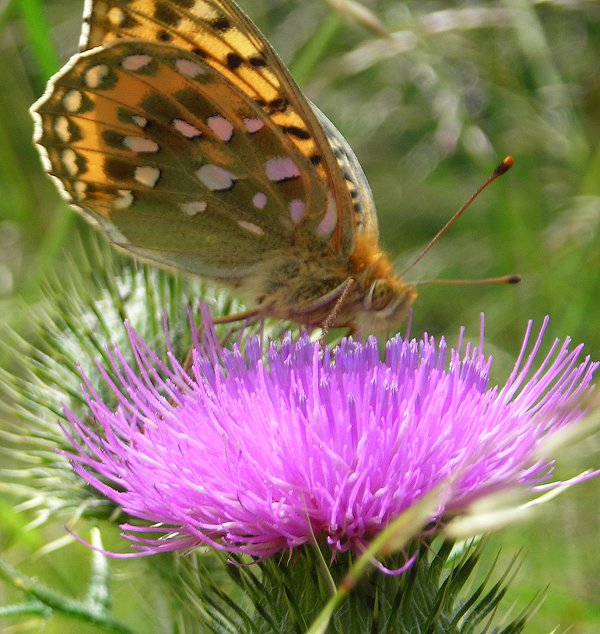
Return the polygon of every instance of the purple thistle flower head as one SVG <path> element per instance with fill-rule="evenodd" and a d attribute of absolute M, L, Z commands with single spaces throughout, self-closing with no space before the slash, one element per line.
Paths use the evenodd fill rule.
<path fill-rule="evenodd" d="M 430 520 L 435 526 L 464 511 L 469 504 L 493 492 L 519 487 L 530 493 L 552 477 L 552 463 L 539 457 L 538 449 L 548 435 L 581 420 L 583 413 L 575 401 L 587 390 L 598 363 L 580 359 L 581 345 L 570 351 L 568 342 L 555 341 L 534 372 L 533 367 L 547 323 L 546 319 L 529 355 L 525 357 L 532 326 L 528 327 L 519 359 L 504 387 L 487 387 L 491 358 L 484 357 L 480 346 L 449 349 L 444 339 L 405 340 L 398 336 L 388 341 L 382 361 L 375 338 L 364 342 L 345 340 L 331 351 L 303 336 L 294 342 L 290 334 L 263 354 L 259 338 L 250 338 L 243 348 L 222 349 L 211 329 L 196 346 L 191 378 L 171 353 L 167 365 L 128 327 L 136 366 L 129 365 L 118 348 L 109 354 L 115 381 L 101 367 L 102 375 L 119 401 L 116 410 L 105 404 L 84 375 L 84 391 L 95 422 L 84 421 L 68 410 L 69 430 L 65 430 L 75 450 L 68 454 L 79 476 L 142 523 L 122 525 L 136 556 L 206 545 L 263 557 L 325 537 L 333 551 L 360 550 L 382 528 L 439 484 L 450 481 L 450 492 Z"/>

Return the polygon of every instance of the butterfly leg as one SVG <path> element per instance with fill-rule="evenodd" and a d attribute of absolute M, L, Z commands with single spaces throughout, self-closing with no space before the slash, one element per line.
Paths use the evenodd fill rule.
<path fill-rule="evenodd" d="M 348 327 L 348 332 L 345 336 L 355 338 L 361 339 L 361 334 L 359 329 L 357 325 L 355 324 L 350 324 Z"/>
<path fill-rule="evenodd" d="M 248 325 L 254 321 L 259 315 L 257 309 L 250 309 L 241 312 L 216 318 L 213 321 L 213 325 L 219 325 L 238 322 L 244 320 L 246 321 L 246 325 Z M 192 345 L 187 355 L 183 365 L 184 371 L 189 374 L 193 361 L 193 357 L 194 345 Z M 202 323 L 197 330 L 197 340 L 200 341 L 204 327 Z M 231 334 L 230 332 L 221 343 L 224 343 Z"/>
<path fill-rule="evenodd" d="M 249 326 L 254 324 L 261 319 L 262 319 L 262 324 L 259 336 L 262 343 L 263 337 L 263 333 L 264 319 L 259 316 L 259 314 L 257 313 L 245 319 L 243 323 L 237 324 L 228 330 L 228 331 L 220 341 L 221 345 L 224 346 L 227 344 L 234 334 L 245 330 Z"/>

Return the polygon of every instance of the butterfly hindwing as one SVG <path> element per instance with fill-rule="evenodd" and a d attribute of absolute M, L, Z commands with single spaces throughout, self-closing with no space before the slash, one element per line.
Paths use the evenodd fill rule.
<path fill-rule="evenodd" d="M 338 162 L 352 199 L 354 227 L 354 234 L 366 234 L 371 240 L 378 241 L 378 219 L 371 189 L 360 164 L 354 152 L 346 140 L 334 125 L 316 105 L 310 104 L 325 132 L 332 151 Z"/>

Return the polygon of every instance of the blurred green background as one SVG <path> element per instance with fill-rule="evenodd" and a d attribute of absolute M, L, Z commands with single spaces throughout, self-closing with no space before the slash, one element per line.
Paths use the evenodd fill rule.
<path fill-rule="evenodd" d="M 517 272 L 524 276 L 520 286 L 459 287 L 423 286 L 415 309 L 412 332 L 454 335 L 462 324 L 475 336 L 482 310 L 486 315 L 487 350 L 496 356 L 498 381 L 505 377 L 519 348 L 526 322 L 550 314 L 549 338 L 569 336 L 600 360 L 600 2 L 576 1 L 431 2 L 427 1 L 366 0 L 363 4 L 380 23 L 338 0 L 244 0 L 241 4 L 268 37 L 307 94 L 334 122 L 356 151 L 371 184 L 378 207 L 382 243 L 402 270 L 507 153 L 515 157 L 515 167 L 483 195 L 410 276 L 411 280 L 487 277 Z M 52 183 L 45 176 L 31 141 L 32 125 L 27 109 L 43 91 L 46 80 L 76 49 L 81 22 L 82 0 L 15 0 L 0 3 L 0 318 L 5 326 L 21 331 L 40 300 L 40 281 L 71 251 L 75 236 L 91 229 L 62 203 Z M 591 480 L 545 507 L 531 523 L 507 529 L 489 539 L 488 553 L 495 554 L 499 547 L 508 559 L 522 548 L 522 564 L 504 607 L 518 609 L 547 587 L 547 598 L 530 625 L 529 632 L 567 631 L 578 633 L 600 631 L 600 483 Z M 62 536 L 62 525 L 24 531 L 27 514 L 15 513 L 9 497 L 0 508 L 0 537 L 8 559 L 57 588 L 76 594 L 86 578 L 88 553 L 78 545 L 40 556 L 38 549 L 49 540 Z M 118 615 L 142 631 L 154 631 L 152 603 L 142 585 L 132 588 L 130 564 L 117 563 L 116 597 Z M 567 477 L 581 469 L 600 465 L 600 453 L 597 438 L 564 456 L 559 474 Z M 80 625 L 58 620 L 44 625 L 45 632 L 84 632 Z M 34 620 L 24 632 L 43 627 Z"/>

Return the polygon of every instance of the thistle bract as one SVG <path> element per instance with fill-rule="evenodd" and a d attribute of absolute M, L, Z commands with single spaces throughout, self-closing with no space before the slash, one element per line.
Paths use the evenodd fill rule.
<path fill-rule="evenodd" d="M 264 352 L 258 337 L 250 337 L 244 347 L 222 348 L 211 330 L 197 343 L 190 377 L 171 353 L 165 363 L 129 328 L 129 335 L 136 364 L 129 364 L 118 348 L 109 353 L 111 367 L 101 372 L 117 399 L 117 406 L 105 404 L 86 377 L 83 388 L 93 417 L 84 418 L 67 411 L 71 427 L 66 430 L 75 449 L 69 455 L 79 476 L 123 508 L 132 520 L 121 527 L 137 555 L 208 545 L 262 557 L 324 538 L 333 551 L 361 550 L 377 532 L 440 483 L 449 483 L 449 493 L 430 520 L 433 529 L 488 494 L 517 487 L 529 493 L 552 478 L 552 462 L 536 457 L 541 443 L 556 430 L 577 423 L 584 414 L 577 405 L 598 364 L 581 358 L 581 345 L 569 351 L 569 341 L 553 343 L 547 355 L 535 364 L 547 320 L 526 358 L 532 324 L 528 327 L 520 356 L 504 387 L 488 387 L 491 359 L 478 347 L 460 343 L 453 349 L 429 336 L 409 341 L 398 336 L 388 341 L 382 359 L 375 338 L 364 342 L 347 339 L 331 350 L 302 336 L 295 341 L 290 334 Z"/>

